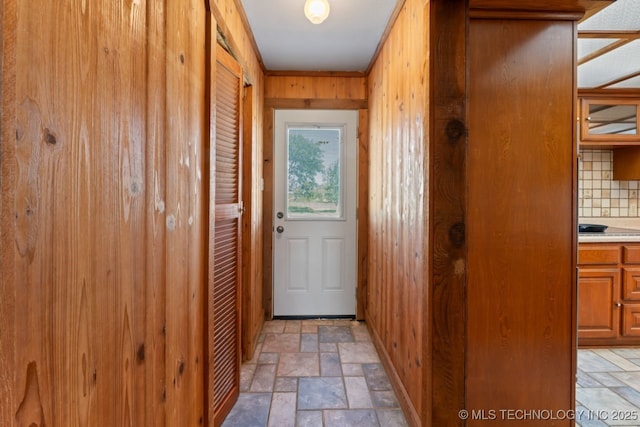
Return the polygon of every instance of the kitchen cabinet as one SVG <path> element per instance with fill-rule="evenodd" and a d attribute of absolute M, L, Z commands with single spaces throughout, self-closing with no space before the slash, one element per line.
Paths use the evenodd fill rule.
<path fill-rule="evenodd" d="M 640 97 L 634 94 L 604 96 L 600 94 L 583 94 L 579 99 L 579 140 L 581 149 L 613 149 L 613 180 L 640 180 L 640 133 L 638 125 L 640 121 Z"/>
<path fill-rule="evenodd" d="M 580 101 L 580 138 L 582 146 L 601 147 L 632 146 L 640 146 L 640 135 L 638 130 L 640 99 L 636 98 L 614 98 L 582 97 Z"/>
<path fill-rule="evenodd" d="M 640 344 L 640 243 L 580 243 L 578 262 L 579 267 L 578 284 L 578 335 L 579 345 L 621 345 Z"/>

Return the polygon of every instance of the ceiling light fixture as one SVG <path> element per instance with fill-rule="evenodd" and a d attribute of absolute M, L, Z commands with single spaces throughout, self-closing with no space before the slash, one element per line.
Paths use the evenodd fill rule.
<path fill-rule="evenodd" d="M 304 8 L 304 12 L 306 17 L 314 24 L 319 24 L 323 22 L 328 16 L 330 11 L 330 6 L 327 0 L 306 0 Z"/>

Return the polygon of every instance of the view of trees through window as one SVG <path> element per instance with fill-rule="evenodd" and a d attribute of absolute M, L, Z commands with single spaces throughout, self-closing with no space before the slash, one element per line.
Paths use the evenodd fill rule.
<path fill-rule="evenodd" d="M 288 135 L 287 211 L 290 217 L 315 217 L 319 216 L 336 217 L 341 216 L 340 204 L 341 156 L 340 142 L 341 138 L 341 129 L 331 128 L 288 128 Z"/>

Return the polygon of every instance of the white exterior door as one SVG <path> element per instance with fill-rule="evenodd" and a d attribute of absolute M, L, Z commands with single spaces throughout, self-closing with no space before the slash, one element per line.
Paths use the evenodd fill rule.
<path fill-rule="evenodd" d="M 355 316 L 356 308 L 356 181 L 357 112 L 344 110 L 277 110 L 275 116 L 274 178 L 274 316 Z"/>

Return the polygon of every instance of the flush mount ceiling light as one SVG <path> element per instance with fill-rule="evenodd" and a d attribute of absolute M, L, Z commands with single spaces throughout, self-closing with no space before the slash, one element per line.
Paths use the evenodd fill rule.
<path fill-rule="evenodd" d="M 306 17 L 314 24 L 319 24 L 323 22 L 328 16 L 330 11 L 330 6 L 327 0 L 306 0 L 304 8 L 304 12 Z"/>

